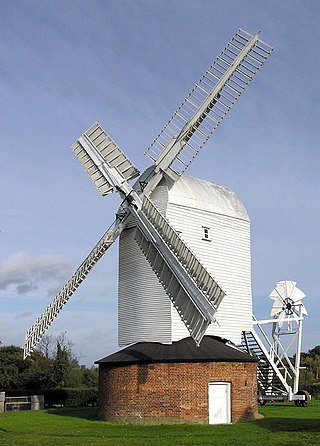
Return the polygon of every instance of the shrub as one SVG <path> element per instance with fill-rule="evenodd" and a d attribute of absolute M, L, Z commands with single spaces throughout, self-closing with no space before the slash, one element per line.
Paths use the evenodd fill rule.
<path fill-rule="evenodd" d="M 46 406 L 51 407 L 59 405 L 66 407 L 93 406 L 97 406 L 98 396 L 98 388 L 65 388 L 63 389 L 57 388 L 55 389 L 49 389 L 44 391 L 45 403 Z"/>
<path fill-rule="evenodd" d="M 41 390 L 19 389 L 6 389 L 6 396 L 21 396 L 40 395 L 38 394 L 44 395 L 45 403 L 46 407 L 62 406 L 67 407 L 90 407 L 97 406 L 98 398 L 98 389 L 94 387 L 92 388 L 57 388 Z"/>
<path fill-rule="evenodd" d="M 96 406 L 98 399 L 98 388 L 85 388 L 83 389 L 75 388 L 73 389 L 65 389 L 67 393 L 65 404 L 66 407 L 71 407 L 82 406 L 86 407 L 91 406 Z"/>

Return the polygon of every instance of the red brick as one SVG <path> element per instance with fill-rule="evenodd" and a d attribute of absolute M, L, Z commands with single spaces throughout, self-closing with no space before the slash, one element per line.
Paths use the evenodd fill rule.
<path fill-rule="evenodd" d="M 210 363 L 165 363 L 132 365 L 115 367 L 99 364 L 100 408 L 100 419 L 112 421 L 154 423 L 169 422 L 208 423 L 208 384 L 215 382 L 231 382 L 231 410 L 232 422 L 236 422 L 253 419 L 257 413 L 257 377 L 256 363 L 208 362 Z"/>

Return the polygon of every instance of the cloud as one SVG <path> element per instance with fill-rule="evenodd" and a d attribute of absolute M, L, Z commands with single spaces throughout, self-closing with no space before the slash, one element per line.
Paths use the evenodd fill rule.
<path fill-rule="evenodd" d="M 37 289 L 38 287 L 37 285 L 30 283 L 24 283 L 26 284 L 21 284 L 16 286 L 16 291 L 17 289 L 18 294 L 25 294 L 30 291 Z"/>
<path fill-rule="evenodd" d="M 59 280 L 60 281 L 65 279 L 70 274 L 71 262 L 67 259 L 61 256 L 49 255 L 34 257 L 22 252 L 16 252 L 0 262 L 0 289 L 4 290 L 14 285 L 18 294 L 25 294 L 38 288 L 38 284 Z"/>
<path fill-rule="evenodd" d="M 16 314 L 16 316 L 14 317 L 22 319 L 29 318 L 33 316 L 33 313 L 29 311 L 27 311 L 20 313 Z"/>

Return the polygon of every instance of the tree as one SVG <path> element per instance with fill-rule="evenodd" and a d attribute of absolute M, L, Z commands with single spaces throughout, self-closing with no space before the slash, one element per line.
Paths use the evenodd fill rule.
<path fill-rule="evenodd" d="M 64 387 L 66 382 L 66 378 L 67 378 L 70 366 L 70 359 L 65 347 L 62 347 L 59 341 L 57 341 L 56 356 L 54 363 L 54 370 L 55 378 L 57 386 Z"/>
<path fill-rule="evenodd" d="M 51 347 L 55 344 L 53 335 L 46 335 L 44 336 L 43 336 L 37 347 L 37 351 L 42 353 L 46 358 L 52 357 L 52 352 L 53 348 Z"/>
<path fill-rule="evenodd" d="M 94 367 L 93 367 L 89 369 L 87 368 L 83 368 L 83 376 L 82 383 L 84 387 L 98 387 L 98 368 Z"/>
<path fill-rule="evenodd" d="M 56 386 L 56 379 L 54 371 L 54 360 L 46 356 L 39 352 L 36 351 L 32 353 L 30 360 L 31 364 L 29 368 L 25 370 L 24 381 L 24 389 L 40 389 L 51 388 Z"/>
<path fill-rule="evenodd" d="M 57 336 L 45 336 L 37 349 L 25 360 L 23 360 L 23 351 L 20 347 L 10 346 L 0 346 L 0 391 L 9 389 L 40 390 L 58 387 L 97 387 L 98 381 L 98 373 L 96 368 L 88 369 L 84 366 L 79 366 L 78 360 L 74 354 L 73 349 L 74 344 L 69 340 L 65 332 Z"/>
<path fill-rule="evenodd" d="M 20 388 L 23 384 L 24 378 L 24 374 L 27 368 L 30 367 L 30 360 L 23 361 L 22 353 L 22 349 L 18 347 L 12 346 L 2 346 L 0 349 L 0 388 L 4 389 L 9 388 Z"/>
<path fill-rule="evenodd" d="M 309 357 L 310 356 L 320 355 L 320 345 L 319 345 L 315 347 L 314 348 L 309 350 L 308 353 Z"/>
<path fill-rule="evenodd" d="M 301 353 L 301 365 L 302 369 L 300 383 L 301 381 L 301 387 L 305 388 L 311 394 L 316 398 L 320 392 L 320 346 L 318 345 L 311 349 L 306 353 Z"/>

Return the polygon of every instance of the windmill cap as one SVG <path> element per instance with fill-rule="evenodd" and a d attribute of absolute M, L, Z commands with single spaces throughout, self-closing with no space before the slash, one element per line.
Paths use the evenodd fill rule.
<path fill-rule="evenodd" d="M 168 195 L 168 199 L 169 203 L 207 211 L 244 220 L 249 221 L 248 215 L 244 205 L 234 192 L 223 186 L 201 179 L 189 176 L 182 175 L 178 181 L 176 181 L 170 188 L 170 180 L 166 180 L 169 188 Z"/>

